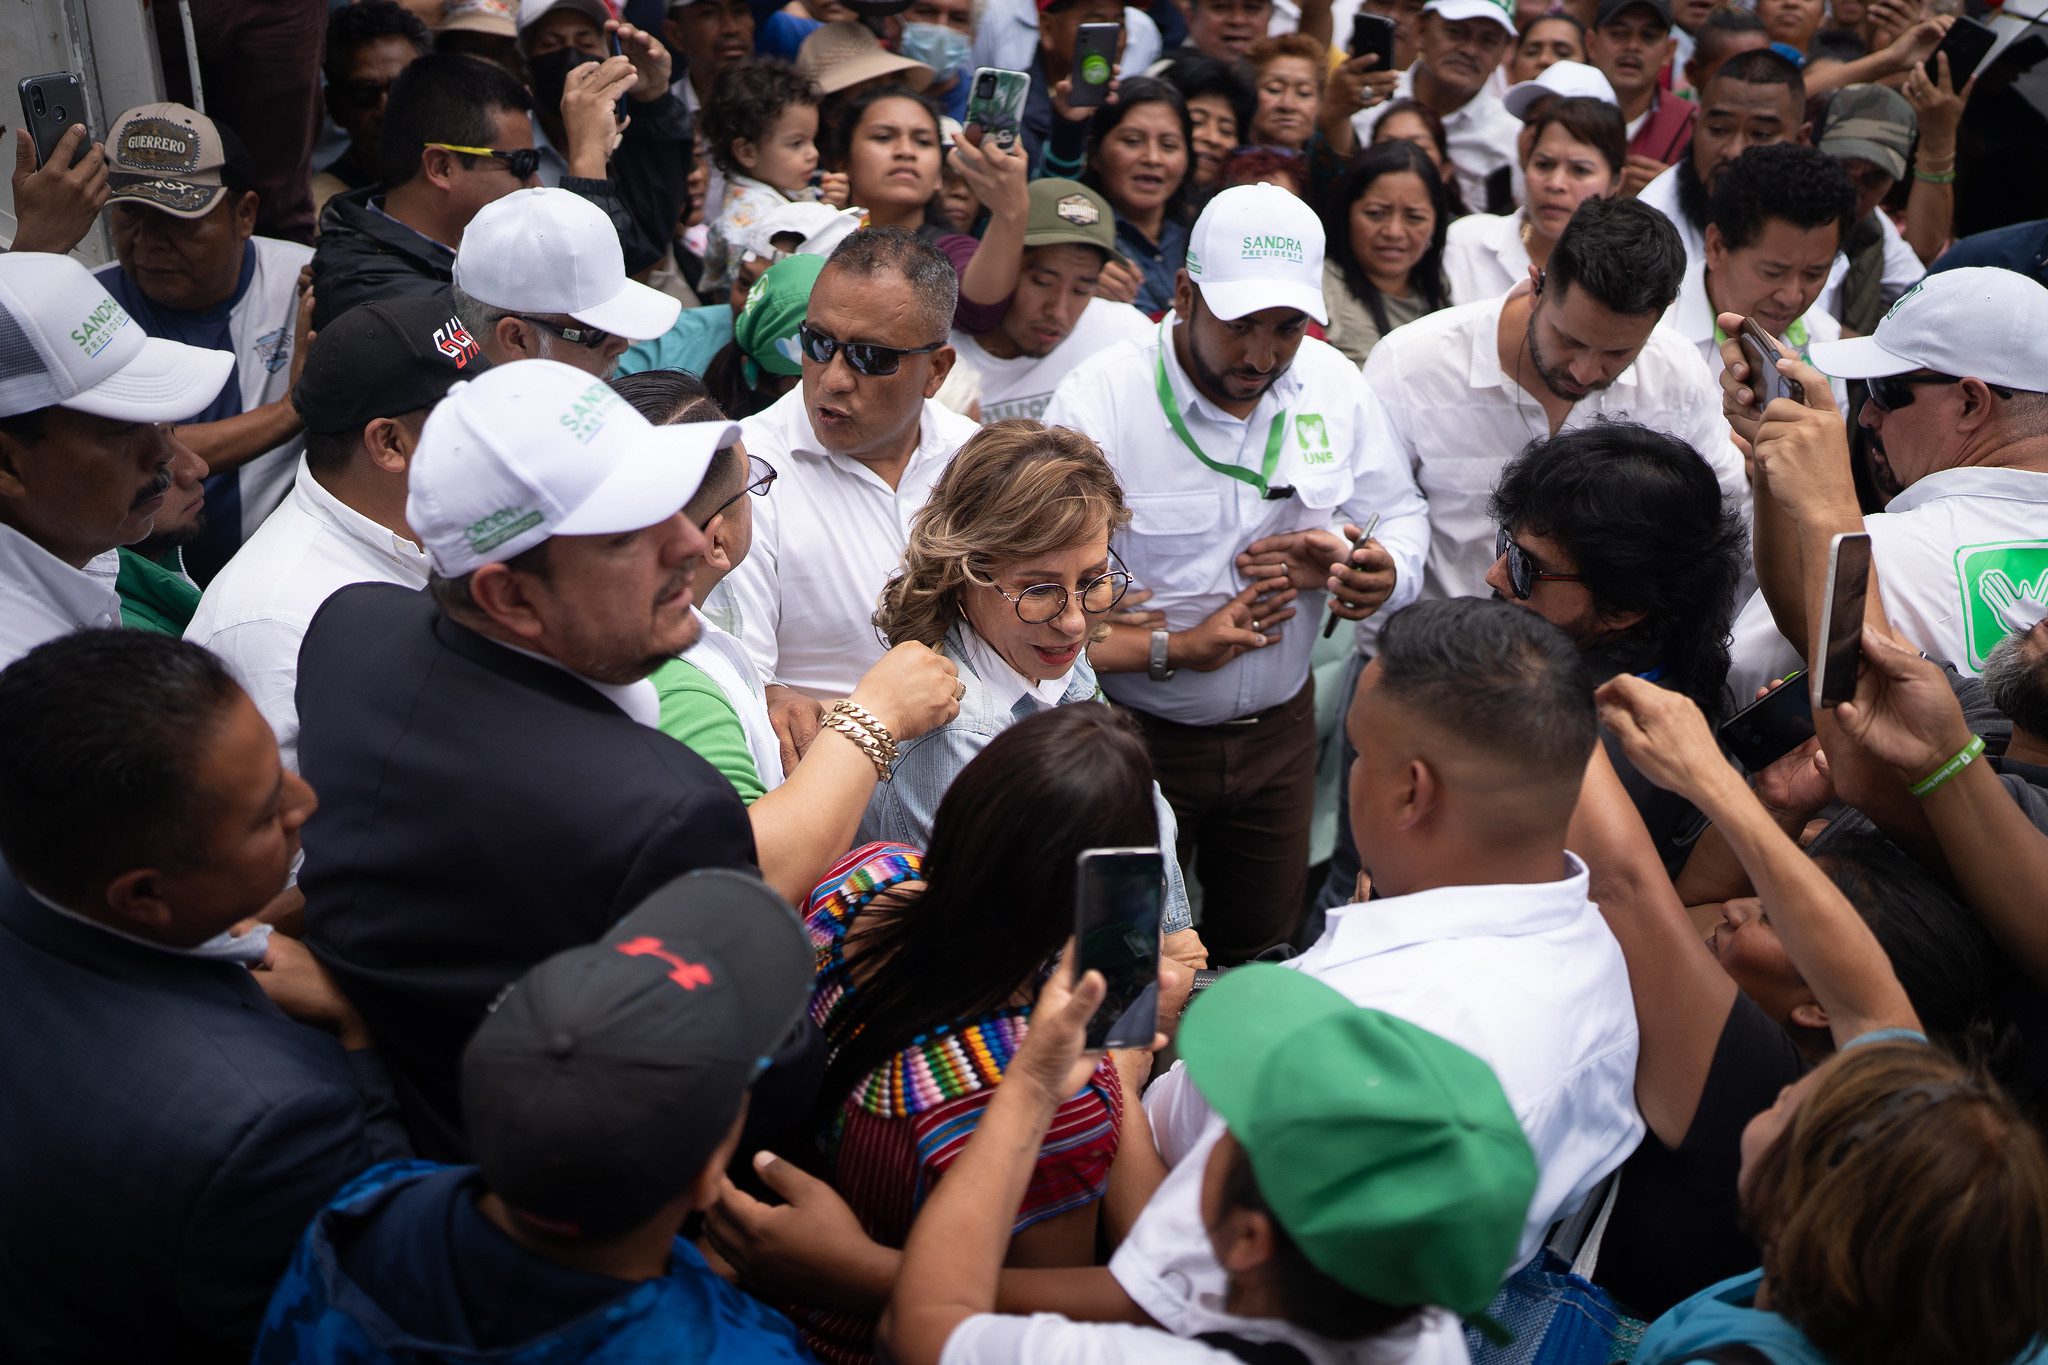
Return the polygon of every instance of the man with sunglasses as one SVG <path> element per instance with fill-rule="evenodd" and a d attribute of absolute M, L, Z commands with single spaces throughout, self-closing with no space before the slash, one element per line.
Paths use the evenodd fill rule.
<path fill-rule="evenodd" d="M 1418 595 L 1429 517 L 1373 395 L 1338 351 L 1305 332 L 1327 316 L 1322 292 L 1323 230 L 1314 212 L 1286 189 L 1254 184 L 1226 189 L 1211 200 L 1194 227 L 1172 314 L 1145 341 L 1122 341 L 1063 382 L 1043 414 L 1045 423 L 1086 432 L 1102 446 L 1118 473 L 1134 518 L 1113 540 L 1114 549 L 1165 620 L 1158 629 L 1117 623 L 1089 655 L 1107 694 L 1136 713 L 1180 828 L 1179 853 L 1199 874 L 1206 900 L 1201 932 L 1217 965 L 1235 965 L 1295 935 L 1304 902 L 1318 739 L 1310 658 L 1329 588 L 1334 612 L 1350 621 L 1401 607 Z M 1346 547 L 1377 516 L 1376 534 Z"/>
<path fill-rule="evenodd" d="M 1733 683 L 1739 694 L 1798 665 L 1807 652 L 1830 540 L 1836 533 L 1867 531 L 1872 539 L 1874 585 L 1892 628 L 1923 651 L 1975 676 L 2007 633 L 2030 626 L 2048 600 L 2048 392 L 2048 289 L 2018 273 L 1995 268 L 1965 268 L 1929 276 L 1888 310 L 1872 336 L 1813 346 L 1812 366 L 1782 355 L 1779 368 L 1806 386 L 1806 407 L 1779 399 L 1759 418 L 1738 351 L 1724 346 L 1723 402 L 1736 431 L 1752 440 L 1759 471 L 1757 593 L 1735 623 Z M 1888 498 L 1882 513 L 1861 515 L 1852 481 L 1846 429 L 1815 366 L 1836 377 L 1866 380 L 1869 396 L 1858 417 L 1872 456 L 1873 481 Z"/>
<path fill-rule="evenodd" d="M 801 382 L 775 404 L 742 422 L 746 447 L 778 470 L 776 486 L 755 507 L 752 550 L 723 585 L 738 613 L 738 632 L 765 678 L 817 699 L 843 698 L 884 651 L 871 622 L 877 599 L 897 567 L 911 524 L 953 453 L 979 428 L 933 400 L 955 360 L 948 336 L 959 283 L 949 258 L 915 235 L 895 227 L 855 231 L 834 249 L 813 287 L 798 339 L 802 352 Z"/>
<path fill-rule="evenodd" d="M 327 115 L 350 139 L 339 155 L 313 177 L 311 188 L 316 218 L 335 194 L 372 185 L 378 180 L 378 142 L 389 93 L 400 72 L 433 49 L 433 37 L 419 18 L 393 0 L 366 0 L 331 11 L 322 61 Z"/>
<path fill-rule="evenodd" d="M 493 364 L 533 358 L 556 360 L 603 378 L 609 377 L 629 343 L 661 337 L 676 321 L 682 309 L 678 299 L 628 278 L 620 242 L 606 214 L 579 196 L 561 189 L 536 188 L 517 191 L 483 208 L 465 229 L 453 269 L 452 303 L 456 314 Z"/>

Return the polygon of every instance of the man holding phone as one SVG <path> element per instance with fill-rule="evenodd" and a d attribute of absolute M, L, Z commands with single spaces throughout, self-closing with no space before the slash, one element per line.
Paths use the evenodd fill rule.
<path fill-rule="evenodd" d="M 1513 166 L 1521 121 L 1508 113 L 1489 84 L 1515 32 L 1509 0 L 1428 0 L 1421 19 L 1418 55 L 1413 65 L 1403 70 L 1391 93 L 1392 99 L 1415 98 L 1443 120 L 1459 189 L 1468 205 L 1476 211 L 1494 211 L 1487 196 L 1488 178 Z M 1385 103 L 1366 108 L 1352 119 L 1357 144 L 1368 145 Z"/>
<path fill-rule="evenodd" d="M 1025 149 L 1035 167 L 1045 143 L 1051 137 L 1055 117 L 1053 88 L 1063 81 L 1072 81 L 1068 104 L 1081 107 L 1087 91 L 1105 92 L 1124 41 L 1120 27 L 1124 9 L 1118 0 L 1050 0 L 1040 6 L 1037 49 L 1029 69 L 1030 88 L 1021 121 Z M 1091 72 L 1076 68 L 1077 41 L 1085 25 L 1091 29 L 1088 57 L 1101 59 L 1099 33 L 1104 28 L 1118 29 L 1101 82 L 1091 81 Z"/>

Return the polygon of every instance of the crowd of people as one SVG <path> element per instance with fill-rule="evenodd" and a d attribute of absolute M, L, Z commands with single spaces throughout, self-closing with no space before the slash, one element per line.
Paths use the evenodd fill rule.
<path fill-rule="evenodd" d="M 2048 222 L 1955 238 L 1957 166 L 1976 77 L 1953 68 L 1949 0 L 672 0 L 376 0 L 194 4 L 182 36 L 157 17 L 171 97 L 68 132 L 46 160 L 18 133 L 12 248 L 0 257 L 0 1230 L 0 1358 L 32 1362 L 1236 1361 L 1436 1365 L 2025 1365 L 2048 1352 Z M 1084 853 L 1159 850 L 1156 1033 L 1092 1046 L 1108 986 L 1074 947 Z M 208 105 L 171 79 L 189 41 Z"/>

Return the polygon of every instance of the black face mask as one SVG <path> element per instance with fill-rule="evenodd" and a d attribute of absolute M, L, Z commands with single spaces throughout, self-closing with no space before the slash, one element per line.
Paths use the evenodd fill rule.
<path fill-rule="evenodd" d="M 577 66 L 601 60 L 593 54 L 565 47 L 528 59 L 529 86 L 538 110 L 545 119 L 558 117 L 569 71 Z"/>

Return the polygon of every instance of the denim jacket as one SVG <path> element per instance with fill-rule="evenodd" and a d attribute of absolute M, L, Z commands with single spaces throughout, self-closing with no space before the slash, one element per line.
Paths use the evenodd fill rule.
<path fill-rule="evenodd" d="M 967 626 L 959 622 L 949 632 L 940 652 L 956 664 L 965 689 L 954 720 L 901 745 L 890 782 L 878 784 L 863 816 L 855 845 L 887 840 L 922 849 L 928 846 L 935 812 L 944 793 L 961 770 L 1005 728 L 1043 708 L 1029 696 L 1020 698 L 1011 709 L 1001 709 L 994 690 L 975 673 L 962 638 Z M 1173 812 L 1155 783 L 1153 792 L 1167 879 L 1163 928 L 1168 935 L 1191 927 L 1191 912 L 1182 873 L 1174 853 L 1178 827 Z M 1059 705 L 1105 701 L 1084 652 L 1074 663 Z"/>

